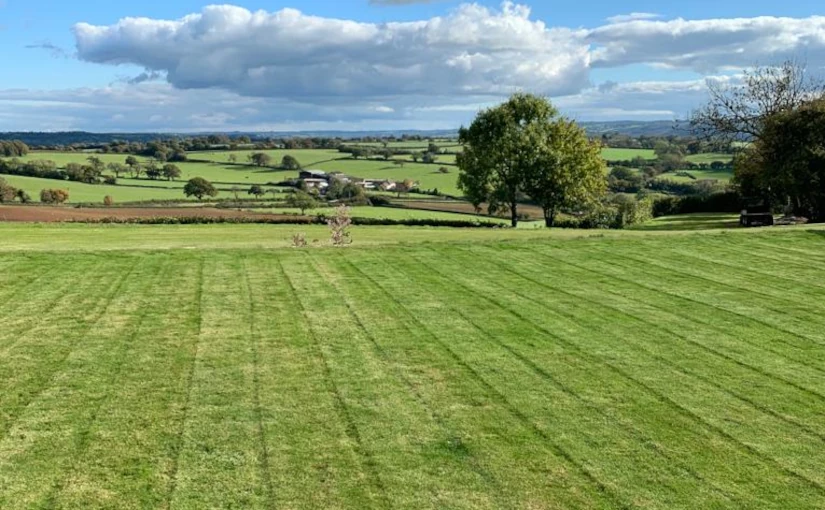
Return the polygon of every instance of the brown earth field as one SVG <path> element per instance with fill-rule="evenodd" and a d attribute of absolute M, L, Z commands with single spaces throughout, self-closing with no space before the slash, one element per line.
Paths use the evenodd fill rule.
<path fill-rule="evenodd" d="M 138 218 L 147 218 L 190 217 L 265 218 L 269 219 L 282 217 L 280 215 L 257 213 L 227 209 L 191 207 L 179 208 L 162 207 L 128 208 L 124 207 L 108 208 L 84 208 L 56 206 L 0 206 L 0 221 L 19 222 L 61 222 L 99 220 L 109 218 L 129 219 Z"/>

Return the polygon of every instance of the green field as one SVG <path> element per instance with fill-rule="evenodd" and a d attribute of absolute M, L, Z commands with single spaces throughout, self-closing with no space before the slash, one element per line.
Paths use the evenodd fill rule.
<path fill-rule="evenodd" d="M 656 156 L 652 149 L 631 149 L 609 148 L 604 148 L 602 151 L 602 156 L 605 160 L 612 161 L 627 161 L 639 157 L 650 160 L 655 160 Z"/>
<path fill-rule="evenodd" d="M 733 170 L 691 170 L 683 170 L 694 177 L 693 179 L 684 175 L 678 175 L 674 172 L 670 172 L 658 175 L 657 179 L 687 183 L 694 182 L 701 180 L 716 180 L 726 182 L 730 181 L 733 177 Z"/>
<path fill-rule="evenodd" d="M 102 203 L 106 195 L 112 196 L 116 203 L 155 200 L 185 200 L 182 189 L 183 183 L 178 183 L 179 189 L 161 189 L 145 187 L 127 186 L 94 185 L 76 182 L 18 176 L 1 175 L 10 185 L 24 190 L 31 196 L 34 201 L 39 201 L 41 190 L 46 188 L 53 189 L 64 189 L 70 192 L 69 203 Z M 141 180 L 140 183 L 146 185 L 164 185 L 156 184 L 151 181 Z"/>
<path fill-rule="evenodd" d="M 253 184 L 272 184 L 298 177 L 298 172 L 254 167 L 247 164 L 247 155 L 257 151 L 241 150 L 237 151 L 214 151 L 189 153 L 189 158 L 204 161 L 177 163 L 182 172 L 181 180 L 170 182 L 139 179 L 121 178 L 118 184 L 130 189 L 107 189 L 77 184 L 65 184 L 58 181 L 40 180 L 27 180 L 21 187 L 35 197 L 45 187 L 59 187 L 71 190 L 70 203 L 100 201 L 107 193 L 120 202 L 136 200 L 182 198 L 182 188 L 185 181 L 194 177 L 202 177 L 217 184 L 219 188 L 227 189 L 233 186 L 247 187 Z M 422 190 L 438 189 L 442 193 L 454 196 L 462 195 L 457 186 L 458 169 L 455 165 L 455 154 L 441 154 L 436 164 L 413 163 L 410 156 L 396 156 L 408 161 L 402 168 L 392 162 L 376 159 L 352 159 L 336 150 L 321 149 L 317 150 L 297 150 L 265 150 L 277 165 L 286 154 L 296 157 L 304 168 L 343 173 L 360 178 L 384 179 L 400 181 L 407 179 L 418 181 Z M 79 152 L 33 152 L 21 159 L 50 159 L 63 166 L 70 162 L 84 163 L 91 153 Z M 652 150 L 630 149 L 604 149 L 603 154 L 606 160 L 629 160 L 637 157 L 656 159 Z M 708 163 L 719 160 L 728 161 L 731 155 L 717 154 L 700 154 L 686 158 L 697 163 Z M 730 171 L 697 171 L 692 172 L 700 179 L 730 180 Z M 122 154 L 94 154 L 106 163 L 115 162 L 123 163 L 128 155 Z M 156 192 L 145 187 L 178 188 L 178 191 L 160 190 Z M 235 154 L 239 164 L 228 164 L 230 154 Z M 438 171 L 441 166 L 448 168 L 450 173 L 444 174 Z M 686 177 L 672 176 L 676 180 L 689 181 Z M 9 176 L 8 181 L 16 179 Z M 142 189 L 131 189 L 136 186 Z"/>
<path fill-rule="evenodd" d="M 445 229 L 358 228 L 350 249 L 282 249 L 293 226 L 0 225 L 0 508 L 758 508 L 821 508 L 825 499 L 825 321 L 823 231 L 806 228 L 701 233 L 460 231 Z"/>
<path fill-rule="evenodd" d="M 732 154 L 716 153 L 705 153 L 701 154 L 690 155 L 686 157 L 688 161 L 699 164 L 704 163 L 708 164 L 712 163 L 716 161 L 725 162 L 730 162 L 733 158 Z"/>

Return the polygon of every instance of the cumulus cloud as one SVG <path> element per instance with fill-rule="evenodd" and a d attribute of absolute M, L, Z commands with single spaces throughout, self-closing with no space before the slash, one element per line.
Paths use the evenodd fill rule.
<path fill-rule="evenodd" d="M 204 7 L 203 11 L 175 21 L 128 17 L 109 27 L 79 23 L 74 28 L 79 59 L 102 64 L 135 64 L 156 72 L 165 72 L 171 84 L 182 89 L 217 87 L 249 96 L 303 98 L 343 97 L 377 97 L 400 94 L 443 95 L 474 94 L 502 95 L 523 89 L 553 95 L 575 92 L 586 84 L 590 56 L 588 47 L 568 28 L 549 28 L 541 21 L 531 19 L 529 7 L 506 2 L 497 11 L 473 4 L 462 5 L 447 16 L 421 21 L 377 24 L 308 16 L 293 8 L 271 13 L 226 5 Z"/>
<path fill-rule="evenodd" d="M 691 20 L 678 19 L 666 21 L 632 20 L 607 25 L 588 31 L 585 38 L 595 46 L 593 53 L 593 67 L 615 67 L 641 63 L 654 64 L 670 68 L 690 69 L 702 73 L 711 73 L 721 69 L 749 67 L 757 63 L 770 64 L 785 59 L 803 56 L 814 66 L 825 66 L 825 17 L 787 18 L 766 16 L 754 18 Z"/>
<path fill-rule="evenodd" d="M 607 18 L 607 23 L 622 23 L 631 21 L 656 19 L 662 17 L 661 15 L 653 13 L 633 12 L 634 13 L 618 15 Z"/>
<path fill-rule="evenodd" d="M 550 95 L 564 112 L 580 119 L 669 119 L 682 116 L 707 98 L 703 76 L 799 56 L 813 67 L 825 66 L 825 17 L 791 18 L 770 17 L 705 20 L 663 20 L 653 13 L 633 13 L 610 17 L 604 25 L 593 28 L 554 27 L 534 17 L 528 7 L 505 1 L 498 10 L 475 4 L 463 4 L 443 16 L 411 22 L 371 23 L 311 16 L 294 9 L 255 12 L 229 5 L 210 6 L 180 19 L 125 18 L 110 25 L 79 23 L 73 27 L 78 60 L 106 65 L 138 66 L 139 74 L 120 79 L 113 87 L 47 91 L 0 91 L 0 128 L 187 131 L 232 130 L 411 129 L 450 128 L 469 121 L 479 109 L 496 103 L 516 90 Z M 606 80 L 594 85 L 592 76 L 606 77 L 608 69 L 640 64 L 659 68 L 655 80 L 627 82 Z M 663 68 L 697 72 L 693 81 L 667 81 Z M 397 4 L 406 0 L 374 0 Z"/>

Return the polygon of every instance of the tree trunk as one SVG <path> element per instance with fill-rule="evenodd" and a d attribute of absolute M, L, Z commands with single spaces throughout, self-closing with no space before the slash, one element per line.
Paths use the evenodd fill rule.
<path fill-rule="evenodd" d="M 518 219 L 517 204 L 518 203 L 514 202 L 510 204 L 511 216 L 511 227 L 516 228 L 518 224 Z"/>
<path fill-rule="evenodd" d="M 553 228 L 555 221 L 556 213 L 555 209 L 544 209 L 544 213 L 546 228 Z"/>

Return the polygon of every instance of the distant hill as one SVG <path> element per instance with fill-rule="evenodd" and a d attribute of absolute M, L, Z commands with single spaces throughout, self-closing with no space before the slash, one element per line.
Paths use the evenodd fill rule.
<path fill-rule="evenodd" d="M 47 146 L 80 144 L 101 145 L 115 141 L 144 142 L 160 139 L 206 136 L 216 134 L 223 134 L 233 136 L 248 136 L 254 139 L 274 138 L 309 137 L 351 139 L 368 137 L 409 136 L 420 136 L 426 138 L 449 138 L 457 136 L 457 130 L 388 130 L 384 131 L 313 131 L 267 132 L 155 133 L 150 132 L 140 133 L 98 133 L 78 131 L 68 132 L 8 132 L 0 133 L 0 140 L 20 140 L 31 146 Z M 621 134 L 634 137 L 645 136 L 685 136 L 689 134 L 688 123 L 681 121 L 611 121 L 607 122 L 580 122 L 591 137 L 598 137 L 604 134 Z"/>
<path fill-rule="evenodd" d="M 595 137 L 605 134 L 620 134 L 633 137 L 646 136 L 688 136 L 690 133 L 690 126 L 688 122 L 684 121 L 611 121 L 607 122 L 580 122 L 590 136 Z"/>

